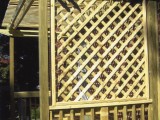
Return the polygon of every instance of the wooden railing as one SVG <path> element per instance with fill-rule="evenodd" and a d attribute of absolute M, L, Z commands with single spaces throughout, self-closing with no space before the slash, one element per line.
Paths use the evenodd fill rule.
<path fill-rule="evenodd" d="M 137 104 L 135 105 L 128 105 L 122 106 L 104 107 L 92 108 L 88 108 L 74 109 L 58 110 L 50 111 L 50 120 L 152 120 L 150 119 L 151 115 L 151 105 L 149 104 Z"/>

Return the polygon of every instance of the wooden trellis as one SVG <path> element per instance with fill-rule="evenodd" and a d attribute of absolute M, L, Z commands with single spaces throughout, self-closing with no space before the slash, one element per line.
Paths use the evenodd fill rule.
<path fill-rule="evenodd" d="M 145 24 L 145 8 L 142 4 L 142 2 L 134 4 L 132 4 L 129 2 L 115 2 L 111 4 L 107 1 L 99 1 L 95 0 L 89 1 L 80 0 L 75 3 L 66 1 L 61 3 L 60 1 L 56 3 L 55 22 L 55 31 L 56 29 L 55 41 L 51 41 L 54 49 L 52 56 L 54 56 L 52 60 L 55 61 L 56 66 L 53 70 L 53 76 L 56 75 L 56 77 L 53 77 L 53 82 L 52 87 L 56 86 L 56 90 L 53 89 L 54 95 L 57 95 L 52 97 L 53 101 L 60 103 L 64 102 L 69 104 L 73 102 L 84 101 L 95 101 L 112 100 L 114 101 L 124 99 L 129 100 L 142 98 L 147 99 L 149 95 L 148 90 L 148 71 L 147 50 L 145 32 L 144 28 Z"/>
<path fill-rule="evenodd" d="M 69 120 L 82 120 L 86 119 L 97 120 L 103 120 L 132 119 L 132 120 L 139 119 L 151 119 L 151 101 L 149 97 L 148 62 L 146 27 L 146 14 L 145 1 L 140 1 L 139 3 L 123 2 L 113 2 L 112 4 L 108 1 L 96 1 L 98 0 L 88 1 L 80 0 L 76 2 L 70 1 L 58 1 L 52 6 L 51 15 L 51 40 L 52 74 L 52 86 L 51 84 L 52 92 L 51 96 L 52 100 L 52 103 L 50 107 L 50 119 Z"/>

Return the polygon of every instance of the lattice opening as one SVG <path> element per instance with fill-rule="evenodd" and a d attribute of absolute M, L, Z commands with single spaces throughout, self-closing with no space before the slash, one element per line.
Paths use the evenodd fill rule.
<path fill-rule="evenodd" d="M 97 0 L 87 1 L 79 0 L 76 5 L 78 6 L 74 8 L 71 4 L 66 2 L 67 8 L 60 6 L 57 7 L 56 16 L 56 73 L 56 86 L 57 102 L 82 101 L 86 100 L 90 101 L 99 100 L 108 100 L 140 98 L 146 98 L 147 94 L 146 91 L 147 91 L 145 71 L 146 66 L 145 61 L 146 60 L 144 38 L 143 22 L 142 5 L 138 3 L 139 4 L 131 4 L 128 2 L 123 3 L 115 2 L 112 4 L 106 1 L 95 1 Z"/>

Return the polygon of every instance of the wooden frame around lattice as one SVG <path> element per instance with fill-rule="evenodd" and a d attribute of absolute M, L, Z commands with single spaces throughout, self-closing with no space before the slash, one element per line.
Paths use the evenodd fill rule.
<path fill-rule="evenodd" d="M 144 2 L 135 3 L 125 2 L 115 2 L 111 3 L 107 1 L 95 0 L 78 0 L 77 2 L 71 1 L 62 1 L 60 0 L 55 3 L 53 2 L 51 6 L 51 46 L 52 68 L 52 106 L 57 106 L 64 103 L 71 106 L 78 103 L 94 104 L 98 102 L 106 103 L 106 101 L 113 102 L 119 101 L 148 100 L 149 96 L 148 66 L 148 62 L 146 28 L 146 11 Z"/>

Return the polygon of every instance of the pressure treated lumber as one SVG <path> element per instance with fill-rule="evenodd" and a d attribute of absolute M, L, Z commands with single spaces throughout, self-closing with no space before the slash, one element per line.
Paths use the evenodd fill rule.
<path fill-rule="evenodd" d="M 9 27 L 9 28 L 13 27 L 15 21 L 21 11 L 22 8 L 25 2 L 25 0 L 20 0 L 18 3 L 16 10 L 12 17 L 11 23 Z"/>
<path fill-rule="evenodd" d="M 19 30 L 12 30 L 4 29 L 0 29 L 0 33 L 7 36 L 16 37 L 38 37 L 39 31 L 37 30 L 21 30 L 23 29 Z"/>
<path fill-rule="evenodd" d="M 23 19 L 26 14 L 34 1 L 35 0 L 20 0 L 16 10 L 15 14 L 14 14 L 10 24 L 9 29 L 16 29 L 20 23 Z"/>
<path fill-rule="evenodd" d="M 56 25 L 55 22 L 56 21 L 55 18 L 55 8 L 56 10 L 55 5 L 55 0 L 51 0 L 51 22 L 52 20 L 51 25 L 51 60 L 52 62 L 51 67 L 52 71 L 51 69 L 52 79 L 51 85 L 52 91 L 52 106 L 55 106 L 56 102 L 56 98 L 57 100 L 56 95 L 56 54 L 55 56 L 56 51 L 55 44 L 56 46 L 55 38 L 56 40 L 55 33 L 56 33 L 55 26 Z"/>
<path fill-rule="evenodd" d="M 154 114 L 150 116 L 154 117 L 151 119 L 154 120 L 158 120 L 158 106 L 160 101 L 158 101 L 158 95 L 159 97 L 158 90 L 158 86 L 159 82 L 158 77 L 158 71 L 157 67 L 159 63 L 158 62 L 158 41 L 157 36 L 158 32 L 157 27 L 157 2 L 155 1 L 148 1 L 147 4 L 147 26 L 148 32 L 147 30 L 148 38 L 148 42 L 149 64 L 149 71 L 150 87 L 150 98 L 153 99 L 153 103 L 151 111 L 151 114 Z"/>
<path fill-rule="evenodd" d="M 39 71 L 40 87 L 40 119 L 43 120 L 49 120 L 49 97 L 48 90 L 49 92 L 48 85 L 48 54 L 48 22 L 47 1 L 45 0 L 39 0 Z"/>
<path fill-rule="evenodd" d="M 40 97 L 40 95 L 39 91 L 24 91 L 20 92 L 14 92 L 14 97 L 17 98 L 31 98 L 38 97 L 36 98 Z M 51 96 L 51 91 L 49 91 L 49 96 Z"/>
<path fill-rule="evenodd" d="M 135 120 L 139 118 L 139 119 L 144 120 L 148 118 L 148 120 L 152 120 L 150 114 L 150 105 L 152 104 L 139 104 L 137 105 L 130 105 L 122 106 L 124 105 L 116 106 L 103 107 L 83 108 L 76 109 L 64 110 L 65 109 L 58 110 L 54 110 L 53 113 L 54 114 L 52 119 L 56 118 L 57 119 L 59 120 L 63 118 L 63 120 L 69 120 L 75 116 L 74 119 L 79 118 L 81 119 L 79 120 L 93 120 L 91 119 L 100 120 L 109 120 L 114 118 L 114 120 L 119 120 L 117 119 L 126 120 L 130 119 Z M 145 112 L 140 112 L 143 111 Z M 94 111 L 94 116 L 93 114 Z M 71 112 L 72 110 L 72 114 Z"/>
<path fill-rule="evenodd" d="M 10 98 L 11 108 L 10 113 L 11 111 L 11 119 L 14 120 L 15 118 L 15 113 L 14 115 L 15 111 L 14 94 L 14 38 L 12 37 L 10 37 L 9 44 L 9 48 L 10 62 L 10 66 L 9 64 L 10 68 L 9 66 L 10 70 L 9 68 L 10 83 Z"/>
<path fill-rule="evenodd" d="M 127 99 L 140 97 L 145 98 L 149 96 L 148 90 L 147 77 L 147 63 L 146 44 L 144 44 L 145 39 L 146 40 L 144 28 L 145 18 L 142 14 L 147 10 L 140 4 L 136 4 L 132 5 L 128 2 L 122 4 L 118 2 L 115 2 L 111 5 L 106 1 L 99 2 L 95 1 L 89 1 L 84 8 L 81 8 L 82 12 L 78 12 L 72 8 L 71 11 L 66 11 L 62 6 L 56 6 L 56 11 L 52 10 L 51 13 L 55 14 L 56 21 L 52 22 L 52 29 L 56 29 L 56 38 L 54 34 L 54 30 L 51 32 L 54 37 L 51 41 L 52 43 L 52 56 L 53 65 L 57 64 L 55 65 L 58 67 L 53 66 L 52 72 L 52 77 L 53 81 L 52 88 L 55 90 L 51 92 L 54 94 L 53 99 L 54 106 L 56 101 L 61 103 L 64 102 L 68 102 L 69 105 L 71 100 L 75 102 L 86 100 L 92 101 L 95 100 L 105 100 L 122 98 Z M 77 5 L 85 4 L 87 1 L 79 1 Z M 118 85 L 120 81 L 123 85 Z M 55 85 L 55 79 L 58 82 Z M 118 61 L 117 57 L 121 57 Z M 55 98 L 57 92 L 57 100 Z M 107 84 L 110 82 L 111 85 Z M 91 7 L 93 9 L 88 9 Z M 55 78 L 56 74 L 58 76 Z"/>
<path fill-rule="evenodd" d="M 102 107 L 100 113 L 100 120 L 109 120 L 109 114 L 108 107 Z"/>

